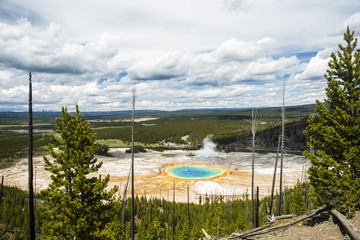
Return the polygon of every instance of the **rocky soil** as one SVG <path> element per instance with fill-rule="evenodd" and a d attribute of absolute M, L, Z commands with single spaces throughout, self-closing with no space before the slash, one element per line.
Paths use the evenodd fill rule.
<path fill-rule="evenodd" d="M 352 239 L 346 235 L 345 231 L 337 220 L 327 213 L 323 213 L 314 217 L 310 219 L 283 229 L 277 230 L 266 234 L 250 237 L 246 239 L 281 240 L 311 240 L 315 239 L 328 240 L 337 240 Z M 356 215 L 349 221 L 358 229 L 360 229 L 360 212 L 357 212 Z M 282 224 L 290 220 L 282 220 L 277 224 Z"/>

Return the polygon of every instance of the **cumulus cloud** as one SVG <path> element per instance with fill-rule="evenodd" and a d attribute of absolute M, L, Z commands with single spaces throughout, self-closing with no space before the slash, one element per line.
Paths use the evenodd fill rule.
<path fill-rule="evenodd" d="M 207 85 L 218 86 L 234 84 L 234 83 L 258 81 L 262 82 L 274 80 L 279 76 L 293 71 L 300 62 L 295 56 L 287 57 L 289 58 L 284 57 L 277 59 L 267 56 L 273 46 L 274 40 L 266 38 L 256 42 L 251 42 L 249 43 L 232 40 L 228 41 L 212 52 L 198 55 L 191 63 L 191 68 L 186 82 L 191 85 Z M 230 46 L 228 48 L 229 42 L 235 42 L 232 53 Z"/>
<path fill-rule="evenodd" d="M 289 72 L 289 70 L 301 62 L 294 56 L 287 58 L 274 59 L 268 56 L 272 49 L 275 45 L 276 41 L 271 38 L 264 38 L 258 41 L 241 41 L 233 38 L 226 41 L 214 50 L 203 53 L 179 52 L 174 52 L 166 54 L 156 59 L 144 60 L 139 61 L 127 69 L 130 78 L 138 81 L 163 80 L 184 79 L 186 84 L 196 86 L 206 85 L 213 86 L 219 86 L 232 84 L 244 81 L 267 81 L 276 79 L 277 75 L 282 75 Z"/>
<path fill-rule="evenodd" d="M 358 13 L 355 13 L 348 18 L 341 24 L 337 27 L 336 32 L 336 34 L 341 35 L 346 31 L 347 26 L 349 26 L 350 30 L 351 30 L 355 31 L 358 36 L 360 33 L 360 12 L 356 12 Z"/>
<path fill-rule="evenodd" d="M 97 41 L 82 44 L 65 42 L 59 26 L 53 24 L 43 29 L 33 26 L 25 18 L 14 25 L 2 24 L 0 43 L 5 50 L 0 56 L 1 65 L 0 78 L 3 84 L 9 87 L 2 90 L 2 95 L 7 97 L 0 100 L 3 106 L 11 102 L 15 108 L 19 108 L 26 103 L 27 79 L 24 71 L 36 65 L 34 77 L 34 100 L 37 110 L 50 109 L 60 109 L 62 105 L 70 108 L 80 103 L 85 111 L 95 110 L 93 105 L 102 110 L 112 110 L 128 104 L 131 97 L 130 90 L 134 80 L 142 97 L 137 105 L 141 108 L 168 109 L 192 108 L 196 104 L 202 107 L 216 108 L 221 107 L 242 107 L 256 103 L 256 96 L 262 95 L 265 100 L 270 102 L 280 94 L 280 89 L 264 87 L 264 82 L 275 82 L 284 75 L 303 70 L 302 75 L 295 76 L 297 80 L 316 77 L 318 66 L 323 66 L 326 59 L 326 51 L 319 52 L 305 68 L 296 56 L 273 58 L 271 54 L 277 43 L 273 38 L 263 38 L 257 41 L 243 41 L 233 38 L 225 41 L 213 50 L 205 52 L 193 52 L 175 51 L 159 54 L 155 57 L 142 57 L 136 56 L 130 60 L 126 60 L 119 49 L 119 39 L 107 34 L 102 34 Z M 16 70 L 20 85 L 13 82 L 15 76 L 13 71 L 5 70 L 9 67 Z M 20 49 L 13 47 L 15 43 Z M 12 57 L 13 61 L 8 61 Z"/>
<path fill-rule="evenodd" d="M 297 66 L 300 62 L 297 58 L 296 56 L 292 56 L 287 58 L 286 57 L 282 57 L 276 60 L 270 57 L 266 57 L 260 58 L 255 61 L 249 63 L 246 67 L 246 68 L 244 72 L 244 78 L 253 78 L 250 76 L 262 76 L 275 74 L 277 75 L 281 75 L 288 74 L 294 71 L 294 69 L 293 68 Z"/>
<path fill-rule="evenodd" d="M 264 55 L 268 54 L 271 50 L 275 43 L 275 40 L 271 38 L 265 38 L 260 40 L 256 42 L 248 42 L 242 41 L 232 38 L 227 41 L 220 46 L 213 54 L 217 58 L 220 60 L 235 61 L 241 61 L 254 59 L 260 55 Z"/>
<path fill-rule="evenodd" d="M 124 3 L 120 1 L 101 2 L 80 0 L 75 2 L 68 0 L 52 2 L 13 0 L 4 0 L 0 8 L 0 109 L 26 110 L 28 71 L 33 71 L 34 107 L 40 110 L 58 110 L 63 106 L 74 106 L 78 103 L 83 111 L 127 109 L 130 104 L 132 86 L 136 83 L 138 90 L 138 108 L 145 108 L 174 110 L 183 108 L 276 106 L 281 104 L 283 75 L 290 77 L 287 81 L 287 103 L 308 103 L 322 96 L 326 83 L 322 77 L 326 69 L 330 49 L 339 43 L 340 35 L 330 36 L 341 23 L 337 31 L 341 35 L 347 25 L 359 33 L 359 12 L 349 16 L 348 12 L 360 6 L 356 1 L 328 1 L 324 3 L 309 0 L 297 1 L 205 0 L 170 3 L 165 0 L 157 0 L 150 2 L 139 0 Z M 324 48 L 314 56 L 306 53 L 317 51 Z"/>
<path fill-rule="evenodd" d="M 328 63 L 330 59 L 330 56 L 334 49 L 328 48 L 325 49 L 320 51 L 319 51 L 315 57 L 311 58 L 304 71 L 301 73 L 295 75 L 295 79 L 300 80 L 315 80 L 322 79 L 328 68 Z"/>
<path fill-rule="evenodd" d="M 312 57 L 306 65 L 305 69 L 301 72 L 297 73 L 291 75 L 289 81 L 288 80 L 289 85 L 288 90 L 291 96 L 296 96 L 296 101 L 290 101 L 293 103 L 301 104 L 305 104 L 311 102 L 315 102 L 315 98 L 321 101 L 325 98 L 325 89 L 327 85 L 327 82 L 324 76 L 328 67 L 328 63 L 330 60 L 330 54 L 335 50 L 330 48 L 326 48 L 318 52 L 316 56 Z"/>
<path fill-rule="evenodd" d="M 175 52 L 171 52 L 173 53 L 168 53 L 163 56 L 153 59 L 144 59 L 140 60 L 126 70 L 129 72 L 129 77 L 135 80 L 143 81 L 152 80 L 169 80 L 181 77 L 186 75 L 186 68 L 189 66 L 185 59 L 187 56 L 181 53 Z"/>
<path fill-rule="evenodd" d="M 118 48 L 121 41 L 117 38 L 105 33 L 101 35 L 98 41 L 81 44 L 68 42 L 64 39 L 61 27 L 55 24 L 50 24 L 46 27 L 35 27 L 26 19 L 22 18 L 14 24 L 10 24 L 0 23 L 0 47 L 2 50 L 0 53 L 0 64 L 4 67 L 38 72 L 42 73 L 61 74 L 72 74 L 77 75 L 86 73 L 103 72 L 107 71 L 107 65 L 118 52 Z"/>

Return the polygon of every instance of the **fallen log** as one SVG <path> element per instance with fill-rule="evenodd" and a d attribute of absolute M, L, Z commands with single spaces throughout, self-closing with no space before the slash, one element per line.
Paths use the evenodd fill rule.
<path fill-rule="evenodd" d="M 353 240 L 360 240 L 360 232 L 347 218 L 336 210 L 330 210 L 330 213 L 340 221 L 341 225 L 342 225 Z"/>
<path fill-rule="evenodd" d="M 245 231 L 241 233 L 235 233 L 231 234 L 234 236 L 227 238 L 225 239 L 233 239 L 237 238 L 248 235 L 249 234 L 256 233 L 265 229 L 269 227 L 271 225 L 266 225 L 256 228 Z M 271 224 L 274 222 L 270 223 Z"/>
<path fill-rule="evenodd" d="M 271 224 L 272 223 L 282 219 L 286 219 L 295 217 L 295 215 L 293 214 L 288 215 L 274 216 L 273 215 L 271 216 L 267 216 L 267 218 Z"/>
<path fill-rule="evenodd" d="M 278 220 L 291 218 L 297 216 L 294 214 L 289 214 L 291 215 L 286 215 L 276 216 L 274 217 L 276 221 Z"/>
<path fill-rule="evenodd" d="M 283 228 L 288 227 L 295 224 L 305 220 L 314 216 L 322 212 L 329 210 L 329 208 L 323 207 L 322 207 L 315 210 L 313 210 L 304 215 L 300 216 L 299 218 L 285 224 L 272 227 L 267 226 L 265 227 L 261 227 L 261 229 L 257 228 L 258 229 L 254 229 L 241 233 L 237 234 L 235 233 L 231 235 L 234 235 L 226 239 L 246 238 L 247 237 L 259 235 L 267 233 Z"/>

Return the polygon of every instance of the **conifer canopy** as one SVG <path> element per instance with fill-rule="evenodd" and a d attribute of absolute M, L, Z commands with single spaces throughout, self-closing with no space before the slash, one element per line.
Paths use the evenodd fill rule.
<path fill-rule="evenodd" d="M 308 170 L 311 183 L 313 187 L 313 199 L 317 205 L 324 205 L 333 206 L 343 213 L 349 216 L 353 215 L 356 210 L 360 209 L 360 203 L 359 199 L 360 193 L 360 102 L 360 49 L 357 48 L 357 38 L 354 38 L 354 31 L 350 31 L 349 26 L 344 34 L 345 46 L 339 45 L 339 51 L 331 53 L 331 59 L 328 64 L 329 68 L 324 75 L 327 81 L 326 96 L 325 103 L 316 100 L 316 115 L 310 115 L 308 121 L 309 125 L 304 132 L 308 137 L 308 145 L 310 149 L 314 149 L 314 154 L 305 150 L 304 155 L 311 161 L 312 165 Z"/>
<path fill-rule="evenodd" d="M 76 105 L 76 115 L 74 116 L 68 113 L 67 108 L 62 108 L 62 116 L 56 119 L 57 132 L 59 137 L 53 135 L 51 138 L 53 144 L 49 144 L 49 152 L 53 160 L 51 160 L 44 156 L 45 168 L 52 173 L 51 178 L 52 182 L 47 189 L 41 192 L 44 204 L 41 208 L 41 213 L 43 221 L 43 234 L 45 238 L 68 239 L 95 239 L 100 238 L 103 230 L 108 221 L 106 211 L 110 208 L 113 197 L 117 189 L 115 188 L 109 191 L 105 190 L 109 181 L 109 174 L 102 180 L 93 174 L 90 177 L 89 174 L 97 172 L 102 165 L 102 162 L 97 163 L 94 153 L 96 135 L 91 133 L 91 129 Z"/>

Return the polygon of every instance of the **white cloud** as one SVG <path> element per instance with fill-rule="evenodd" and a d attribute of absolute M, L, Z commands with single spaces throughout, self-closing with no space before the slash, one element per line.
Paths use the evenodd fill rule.
<path fill-rule="evenodd" d="M 168 80 L 179 77 L 182 77 L 186 75 L 186 68 L 189 66 L 183 66 L 189 64 L 183 59 L 188 57 L 180 53 L 175 52 L 171 52 L 166 54 L 163 56 L 157 58 L 147 59 L 143 59 L 138 61 L 133 65 L 127 69 L 131 78 L 135 80 L 145 81 L 150 80 Z"/>
<path fill-rule="evenodd" d="M 260 69 L 248 72 L 245 67 L 252 64 L 251 60 L 259 61 L 259 57 L 263 58 L 269 54 L 276 41 L 270 38 L 265 38 L 255 42 L 250 42 L 240 41 L 233 38 L 223 43 L 215 50 L 204 53 L 195 54 L 193 53 L 172 52 L 160 57 L 153 59 L 147 59 L 139 61 L 128 69 L 129 75 L 132 79 L 141 81 L 154 80 L 164 80 L 186 78 L 186 83 L 192 85 L 226 85 L 234 82 L 253 79 L 252 76 L 260 74 L 256 71 L 261 71 L 265 74 L 270 72 L 275 73 L 280 70 L 280 65 L 286 68 L 283 63 L 287 61 L 282 58 L 277 61 L 281 62 L 276 64 L 277 60 L 270 60 L 269 64 L 263 63 Z M 242 73 L 241 77 L 237 77 L 237 73 Z M 295 63 L 290 59 L 294 63 L 290 63 L 290 65 Z"/>
<path fill-rule="evenodd" d="M 274 74 L 282 75 L 291 73 L 288 69 L 299 64 L 300 64 L 300 62 L 297 58 L 296 56 L 292 56 L 288 58 L 282 57 L 279 59 L 275 60 L 270 57 L 266 57 L 257 59 L 257 61 L 252 62 L 248 64 L 245 71 L 247 75 L 261 75 Z M 293 71 L 293 69 L 290 70 Z"/>
<path fill-rule="evenodd" d="M 271 42 L 269 41 L 259 41 L 256 43 L 242 43 L 242 45 L 252 46 L 246 48 L 249 50 L 242 53 L 236 53 L 231 56 L 231 58 L 229 53 L 224 59 L 224 54 L 219 54 L 219 52 L 224 53 L 223 48 L 224 44 L 213 52 L 197 55 L 191 63 L 190 68 L 186 82 L 191 85 L 210 85 L 217 86 L 228 85 L 241 82 L 258 81 L 268 81 L 275 80 L 278 76 L 290 73 L 300 64 L 300 61 L 294 56 L 288 58 L 284 57 L 276 59 L 267 56 L 267 53 L 271 51 L 264 47 L 264 42 Z M 252 52 L 248 49 L 255 49 Z M 238 48 L 234 48 L 235 53 Z M 271 44 L 269 48 L 274 47 Z"/>
<path fill-rule="evenodd" d="M 328 63 L 330 59 L 330 56 L 334 49 L 326 48 L 326 49 L 319 51 L 315 57 L 311 58 L 305 69 L 302 73 L 296 75 L 294 79 L 305 80 L 311 80 L 322 79 L 328 68 Z"/>
<path fill-rule="evenodd" d="M 254 59 L 260 55 L 261 56 L 267 55 L 271 50 L 275 43 L 275 40 L 267 37 L 256 42 L 247 42 L 238 40 L 234 38 L 231 39 L 222 44 L 213 54 L 217 58 L 220 60 L 233 61 L 241 61 Z"/>
<path fill-rule="evenodd" d="M 289 102 L 293 104 L 304 104 L 315 101 L 315 99 L 322 101 L 325 99 L 325 89 L 327 85 L 327 82 L 324 76 L 328 67 L 328 63 L 330 59 L 330 54 L 335 50 L 330 48 L 326 48 L 318 52 L 316 56 L 310 59 L 305 68 L 302 72 L 296 74 L 292 74 L 288 81 L 288 90 L 292 99 Z"/>
<path fill-rule="evenodd" d="M 360 12 L 357 12 L 355 13 L 345 20 L 342 24 L 338 26 L 336 30 L 336 34 L 343 35 L 343 34 L 346 30 L 347 26 L 349 26 L 350 30 L 355 31 L 357 36 L 358 35 L 360 34 Z"/>
<path fill-rule="evenodd" d="M 5 67 L 14 69 L 31 70 L 37 72 L 57 74 L 61 73 L 68 74 L 86 74 L 106 72 L 110 61 L 114 68 L 116 65 L 112 58 L 118 54 L 121 42 L 118 38 L 105 33 L 101 35 L 97 41 L 84 44 L 66 42 L 60 26 L 52 24 L 45 28 L 33 26 L 27 19 L 20 19 L 16 24 L 0 24 L 0 46 L 2 50 L 0 53 L 0 64 Z"/>
<path fill-rule="evenodd" d="M 150 2 L 141 0 L 127 1 L 47 1 L 3 0 L 0 10 L 0 109 L 26 110 L 28 71 L 33 71 L 35 109 L 59 110 L 63 106 L 74 106 L 78 103 L 83 111 L 128 109 L 132 85 L 137 83 L 139 108 L 170 109 L 213 107 L 235 107 L 272 106 L 281 105 L 281 82 L 284 75 L 290 76 L 287 85 L 287 103 L 308 103 L 322 96 L 326 83 L 322 77 L 326 70 L 329 53 L 341 40 L 339 35 L 330 35 L 337 31 L 342 34 L 346 25 L 359 32 L 359 13 L 353 10 L 360 8 L 360 2 L 351 0 L 338 1 L 318 0 L 289 1 L 269 0 L 215 0 L 177 1 L 155 0 Z M 310 59 L 314 52 L 318 52 L 316 56 Z"/>

